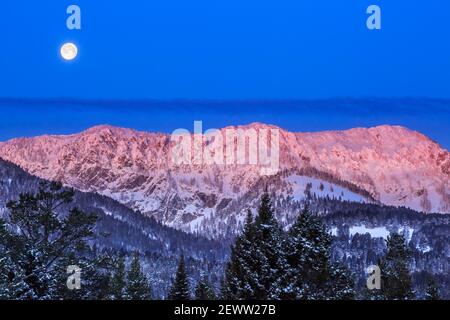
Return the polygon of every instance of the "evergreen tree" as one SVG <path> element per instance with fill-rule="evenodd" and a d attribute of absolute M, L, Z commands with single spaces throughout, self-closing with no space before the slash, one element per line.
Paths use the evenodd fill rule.
<path fill-rule="evenodd" d="M 75 265 L 81 269 L 81 290 L 68 290 L 66 282 L 68 275 L 65 270 L 62 272 L 58 281 L 59 283 L 57 296 L 61 299 L 68 300 L 103 300 L 111 298 L 110 291 L 110 272 L 112 263 L 111 258 L 107 256 L 99 255 L 97 251 L 92 250 L 88 248 L 77 256 L 73 255 L 70 257 L 65 259 L 64 265 L 73 266 Z"/>
<path fill-rule="evenodd" d="M 441 298 L 439 294 L 439 292 L 436 281 L 434 279 L 431 275 L 427 281 L 427 286 L 425 295 L 425 299 L 428 300 L 440 300 Z"/>
<path fill-rule="evenodd" d="M 227 281 L 228 268 L 228 264 L 226 267 L 227 268 L 225 271 L 225 276 L 221 278 L 220 283 L 220 290 L 219 299 L 222 300 L 233 300 L 234 298 L 234 297 L 230 291 L 229 288 Z"/>
<path fill-rule="evenodd" d="M 353 279 L 354 275 L 349 271 L 347 267 L 339 263 L 332 263 L 329 270 L 330 270 L 328 282 L 328 290 L 326 290 L 326 294 L 323 298 L 331 300 L 350 300 L 355 299 L 356 294 L 355 289 L 355 284 Z"/>
<path fill-rule="evenodd" d="M 8 289 L 8 285 L 9 281 L 7 274 L 8 274 L 5 255 L 0 251 L 1 256 L 0 259 L 0 300 L 5 300 L 10 298 L 10 294 Z"/>
<path fill-rule="evenodd" d="M 255 299 L 255 289 L 259 284 L 259 275 L 255 273 L 254 262 L 255 264 L 254 256 L 257 249 L 256 244 L 256 231 L 255 226 L 251 212 L 248 211 L 242 235 L 236 239 L 235 245 L 231 249 L 231 256 L 226 268 L 225 278 L 222 285 L 221 291 L 222 299 L 231 300 L 241 299 L 246 300 Z"/>
<path fill-rule="evenodd" d="M 120 255 L 115 264 L 115 267 L 114 274 L 112 275 L 110 287 L 111 287 L 111 294 L 113 299 L 118 300 L 123 300 L 125 297 L 126 280 L 125 259 L 124 255 Z"/>
<path fill-rule="evenodd" d="M 227 266 L 224 286 L 222 290 L 223 299 L 263 300 L 272 299 L 281 299 L 283 296 L 283 290 L 286 283 L 286 270 L 287 264 L 284 256 L 282 244 L 283 240 L 283 233 L 274 215 L 271 204 L 269 195 L 266 191 L 262 196 L 257 218 L 253 221 L 252 217 L 250 212 L 248 213 L 243 233 L 240 237 L 238 237 L 235 244 L 232 248 L 230 261 Z"/>
<path fill-rule="evenodd" d="M 11 294 L 9 288 L 9 280 L 8 276 L 10 263 L 8 255 L 6 249 L 3 245 L 5 242 L 6 233 L 4 221 L 0 218 L 0 300 L 5 300 L 11 298 Z"/>
<path fill-rule="evenodd" d="M 286 276 L 287 264 L 284 253 L 283 242 L 283 232 L 276 219 L 273 211 L 269 195 L 266 191 L 261 198 L 261 204 L 258 211 L 258 216 L 255 220 L 255 240 L 256 249 L 254 253 L 253 269 L 258 276 L 258 281 L 257 285 L 254 289 L 255 295 L 255 299 L 262 300 L 270 299 L 270 300 L 283 298 L 283 289 L 286 284 L 287 280 Z"/>
<path fill-rule="evenodd" d="M 8 255 L 3 253 L 0 250 L 0 300 L 14 300 L 19 298 L 19 293 L 23 292 L 27 288 L 23 281 L 20 281 L 22 274 L 19 274 L 19 270 L 13 273 L 12 263 Z"/>
<path fill-rule="evenodd" d="M 216 300 L 216 295 L 206 275 L 203 275 L 199 281 L 195 289 L 195 296 L 196 300 Z"/>
<path fill-rule="evenodd" d="M 350 299 L 354 297 L 354 284 L 351 276 L 346 268 L 341 265 L 330 262 L 330 254 L 332 238 L 321 221 L 309 212 L 309 206 L 306 204 L 303 211 L 299 216 L 296 222 L 289 231 L 284 244 L 286 255 L 289 267 L 287 273 L 290 280 L 290 285 L 286 288 L 284 298 L 289 299 Z"/>
<path fill-rule="evenodd" d="M 414 298 L 414 293 L 412 289 L 412 281 L 409 269 L 410 251 L 408 250 L 404 236 L 399 234 L 393 234 L 387 238 L 387 251 L 385 255 L 381 260 L 380 264 L 381 274 L 381 293 L 385 300 L 408 300 Z"/>
<path fill-rule="evenodd" d="M 130 268 L 127 275 L 127 282 L 125 290 L 125 295 L 127 299 L 132 300 L 147 300 L 151 299 L 152 293 L 146 277 L 143 273 L 141 269 L 139 254 L 136 252 L 131 263 Z"/>
<path fill-rule="evenodd" d="M 7 245 L 7 239 L 9 238 L 9 234 L 6 230 L 5 223 L 1 218 L 0 221 L 0 300 L 11 300 L 19 298 L 20 293 L 27 289 L 27 285 L 22 281 L 24 275 L 22 270 L 16 267 L 11 259 L 11 253 L 6 245 Z"/>
<path fill-rule="evenodd" d="M 10 294 L 16 299 L 53 299 L 64 298 L 61 294 L 61 287 L 65 282 L 61 283 L 61 279 L 67 279 L 66 269 L 71 264 L 79 264 L 78 258 L 81 252 L 87 248 L 87 241 L 94 236 L 93 230 L 97 219 L 95 214 L 86 213 L 76 208 L 66 209 L 73 200 L 74 194 L 72 190 L 64 189 L 60 183 L 41 183 L 37 194 L 21 194 L 18 201 L 12 201 L 7 204 L 9 211 L 7 222 L 10 228 L 2 228 L 0 240 L 0 247 L 4 248 L 8 262 L 6 267 L 8 271 L 8 286 L 14 290 Z"/>
<path fill-rule="evenodd" d="M 184 256 L 183 253 L 180 257 L 180 259 L 176 274 L 175 279 L 171 288 L 168 296 L 169 300 L 190 300 L 190 294 L 189 283 L 186 271 L 185 270 L 185 265 Z"/>

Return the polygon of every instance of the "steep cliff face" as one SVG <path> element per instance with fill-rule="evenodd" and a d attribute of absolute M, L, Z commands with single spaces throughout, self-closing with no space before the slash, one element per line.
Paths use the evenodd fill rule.
<path fill-rule="evenodd" d="M 257 135 L 274 129 L 279 135 L 279 161 L 276 174 L 269 176 L 261 175 L 261 164 L 218 164 L 212 165 L 193 161 L 189 164 L 175 165 L 172 158 L 173 146 L 170 134 L 150 133 L 108 126 L 98 126 L 78 134 L 63 136 L 46 136 L 16 139 L 0 144 L 0 157 L 17 164 L 30 173 L 46 179 L 57 180 L 83 191 L 95 192 L 109 196 L 130 207 L 171 226 L 191 232 L 199 231 L 210 236 L 230 227 L 231 219 L 237 228 L 247 208 L 258 199 L 258 191 L 268 184 L 270 190 L 292 204 L 308 195 L 361 202 L 378 202 L 389 205 L 402 206 L 425 212 L 450 213 L 450 153 L 422 134 L 398 126 L 383 126 L 366 129 L 360 128 L 343 131 L 332 131 L 312 133 L 292 133 L 273 126 L 256 123 L 247 126 L 221 129 L 220 133 L 225 137 L 227 129 L 240 129 Z M 203 149 L 210 144 L 204 136 L 198 136 Z M 193 137 L 193 157 L 195 154 L 195 141 Z"/>

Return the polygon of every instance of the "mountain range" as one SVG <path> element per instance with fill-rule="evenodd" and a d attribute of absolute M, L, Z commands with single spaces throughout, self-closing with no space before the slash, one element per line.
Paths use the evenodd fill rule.
<path fill-rule="evenodd" d="M 364 203 L 373 203 L 409 208 L 425 213 L 450 213 L 450 153 L 438 144 L 421 133 L 398 126 L 381 126 L 370 128 L 357 128 L 344 131 L 330 131 L 310 133 L 293 133 L 274 126 L 258 123 L 245 126 L 224 128 L 219 131 L 224 137 L 228 128 L 259 133 L 263 130 L 277 130 L 279 134 L 279 167 L 277 172 L 271 176 L 261 175 L 260 164 L 227 164 L 219 165 L 195 164 L 175 165 L 170 161 L 172 140 L 170 134 L 142 132 L 106 125 L 96 126 L 78 134 L 66 135 L 48 135 L 29 138 L 19 138 L 0 143 L 0 157 L 21 167 L 29 173 L 48 180 L 57 181 L 84 192 L 93 192 L 110 197 L 134 210 L 174 228 L 215 238 L 237 233 L 247 210 L 254 210 L 262 189 L 266 188 L 280 199 L 285 212 L 295 214 L 299 204 L 306 196 Z M 203 146 L 207 144 L 206 135 L 200 135 Z M 281 220 L 287 223 L 287 216 L 280 216 Z"/>

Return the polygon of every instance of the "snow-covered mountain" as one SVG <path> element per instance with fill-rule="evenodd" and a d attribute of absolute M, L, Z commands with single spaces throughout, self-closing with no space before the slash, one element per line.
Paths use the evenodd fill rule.
<path fill-rule="evenodd" d="M 450 153 L 422 134 L 402 127 L 391 126 L 311 133 L 294 133 L 272 126 L 256 123 L 247 126 L 220 129 L 225 142 L 227 129 L 237 129 L 258 134 L 276 130 L 279 134 L 279 170 L 270 176 L 262 175 L 261 164 L 205 164 L 194 162 L 180 165 L 173 162 L 174 141 L 169 134 L 139 132 L 134 130 L 107 126 L 98 126 L 77 134 L 62 136 L 45 136 L 15 139 L 0 144 L 0 157 L 17 164 L 30 173 L 49 180 L 56 180 L 83 191 L 96 192 L 110 197 L 146 215 L 150 215 L 167 225 L 191 232 L 199 232 L 211 237 L 237 231 L 247 209 L 254 209 L 261 192 L 267 185 L 270 192 L 276 193 L 279 204 L 296 211 L 298 202 L 306 196 L 324 197 L 361 202 L 376 202 L 396 206 L 405 206 L 419 211 L 450 213 Z M 203 135 L 194 135 L 191 141 L 201 141 L 201 146 L 206 147 L 212 142 Z"/>

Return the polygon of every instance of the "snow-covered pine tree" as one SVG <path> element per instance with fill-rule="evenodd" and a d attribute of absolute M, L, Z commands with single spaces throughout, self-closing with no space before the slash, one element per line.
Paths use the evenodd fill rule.
<path fill-rule="evenodd" d="M 255 264 L 254 255 L 257 249 L 255 240 L 256 233 L 255 226 L 251 212 L 248 211 L 242 235 L 237 238 L 235 244 L 231 249 L 231 256 L 226 268 L 225 277 L 222 285 L 221 292 L 222 298 L 228 300 L 235 300 L 240 299 L 244 300 L 255 299 L 255 290 L 259 285 L 259 276 L 255 271 Z"/>
<path fill-rule="evenodd" d="M 20 270 L 15 268 L 8 254 L 8 253 L 0 251 L 0 300 L 13 300 L 17 299 L 21 292 L 27 289 L 27 287 L 24 282 L 20 280 L 23 275 Z"/>
<path fill-rule="evenodd" d="M 66 279 L 67 262 L 78 256 L 78 253 L 87 247 L 87 240 L 93 237 L 93 230 L 97 218 L 95 214 L 86 213 L 76 208 L 65 210 L 72 201 L 74 194 L 72 190 L 64 189 L 60 183 L 42 183 L 37 194 L 21 194 L 18 201 L 12 201 L 7 204 L 9 211 L 7 222 L 9 227 L 3 229 L 2 245 L 8 253 L 8 279 L 15 289 L 14 299 L 61 299 L 61 280 L 64 274 Z"/>
<path fill-rule="evenodd" d="M 126 299 L 133 300 L 150 300 L 152 296 L 152 292 L 148 282 L 148 279 L 142 271 L 140 261 L 140 257 L 138 252 L 136 252 L 133 257 L 127 276 L 127 283 L 125 289 L 125 295 Z"/>
<path fill-rule="evenodd" d="M 216 300 L 216 294 L 206 275 L 204 274 L 203 274 L 200 279 L 195 289 L 195 299 L 198 300 Z"/>
<path fill-rule="evenodd" d="M 221 278 L 220 283 L 220 290 L 218 299 L 223 300 L 232 300 L 234 299 L 233 295 L 230 291 L 229 284 L 227 278 L 228 269 L 228 265 L 225 267 L 227 268 L 225 271 L 225 276 Z"/>
<path fill-rule="evenodd" d="M 284 298 L 287 299 L 351 299 L 354 295 L 354 283 L 347 269 L 339 264 L 335 264 L 330 261 L 330 254 L 332 238 L 319 218 L 311 215 L 308 204 L 306 203 L 302 212 L 295 223 L 290 229 L 284 242 L 286 257 L 289 266 L 287 272 L 290 283 L 286 288 Z"/>
<path fill-rule="evenodd" d="M 184 254 L 181 254 L 176 274 L 175 279 L 170 290 L 168 298 L 170 300 L 191 300 L 190 291 L 188 277 L 185 268 Z"/>
<path fill-rule="evenodd" d="M 4 220 L 0 219 L 0 300 L 8 300 L 17 299 L 23 291 L 27 289 L 27 286 L 22 280 L 24 276 L 21 269 L 16 267 L 11 259 L 11 253 L 7 246 L 8 242 L 9 234 L 6 230 L 5 224 Z"/>
<path fill-rule="evenodd" d="M 261 300 L 274 299 L 281 299 L 287 282 L 286 277 L 286 272 L 287 263 L 283 251 L 283 232 L 276 219 L 273 212 L 269 195 L 266 191 L 262 196 L 260 206 L 258 212 L 258 216 L 254 222 L 250 212 L 248 214 L 242 235 L 238 237 L 235 244 L 232 248 L 230 261 L 227 266 L 224 288 L 222 288 L 223 299 Z"/>
<path fill-rule="evenodd" d="M 9 282 L 8 275 L 10 266 L 10 262 L 4 245 L 6 238 L 5 225 L 4 221 L 0 218 L 0 300 L 5 300 L 10 298 Z"/>
<path fill-rule="evenodd" d="M 100 254 L 94 249 L 87 248 L 76 255 L 73 254 L 62 259 L 61 266 L 66 266 L 75 265 L 81 269 L 81 290 L 68 290 L 66 282 L 67 282 L 68 273 L 66 273 L 67 269 L 61 270 L 58 282 L 59 283 L 57 296 L 61 299 L 70 300 L 103 300 L 111 298 L 110 287 L 110 273 L 112 262 L 110 257 Z"/>
<path fill-rule="evenodd" d="M 409 300 L 415 297 L 412 287 L 412 278 L 409 269 L 410 252 L 407 247 L 405 237 L 402 235 L 394 233 L 387 238 L 387 251 L 384 257 L 383 256 L 380 263 L 381 275 L 381 293 L 385 300 Z"/>
<path fill-rule="evenodd" d="M 330 267 L 328 285 L 328 289 L 325 296 L 326 299 L 335 300 L 350 300 L 355 299 L 356 294 L 355 287 L 354 276 L 347 267 L 339 263 L 332 263 Z"/>
<path fill-rule="evenodd" d="M 254 241 L 256 248 L 253 254 L 253 260 L 252 265 L 254 271 L 258 277 L 258 285 L 254 288 L 255 298 L 261 300 L 272 299 L 281 299 L 284 293 L 287 281 L 286 274 L 287 267 L 288 267 L 284 252 L 283 243 L 284 234 L 274 215 L 269 195 L 266 191 L 262 196 L 260 206 L 258 211 L 258 215 L 255 220 L 255 237 Z"/>
<path fill-rule="evenodd" d="M 0 251 L 0 300 L 5 300 L 10 298 L 10 294 L 8 286 L 9 283 L 8 274 L 6 263 L 6 257 L 3 252 Z"/>
<path fill-rule="evenodd" d="M 111 294 L 111 298 L 115 300 L 123 300 L 125 297 L 126 280 L 125 259 L 125 255 L 120 255 L 115 262 L 115 268 L 110 281 Z"/>

